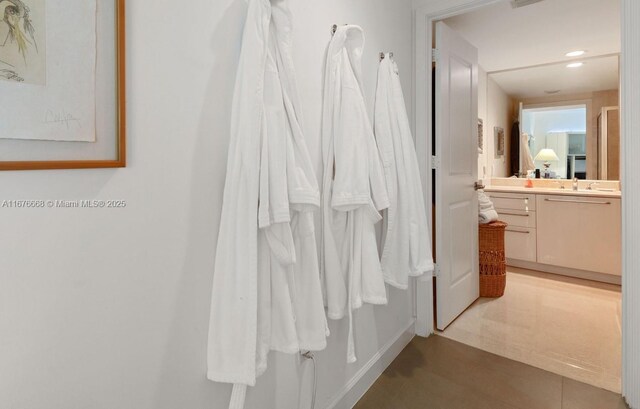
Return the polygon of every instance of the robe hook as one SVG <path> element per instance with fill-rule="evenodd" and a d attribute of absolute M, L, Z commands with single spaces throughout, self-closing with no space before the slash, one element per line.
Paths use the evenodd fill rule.
<path fill-rule="evenodd" d="M 385 54 L 384 52 L 380 52 L 380 61 L 384 60 L 385 58 Z M 393 52 L 389 52 L 389 58 L 393 58 L 394 55 Z"/>
<path fill-rule="evenodd" d="M 338 26 L 337 24 L 334 24 L 331 29 L 331 34 L 332 36 L 336 33 Z M 344 24 L 345 26 L 349 24 Z"/>

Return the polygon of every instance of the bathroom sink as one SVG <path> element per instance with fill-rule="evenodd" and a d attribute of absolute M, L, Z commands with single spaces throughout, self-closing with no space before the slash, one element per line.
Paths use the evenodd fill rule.
<path fill-rule="evenodd" d="M 591 194 L 595 195 L 600 194 L 600 195 L 605 194 L 618 194 L 621 192 L 615 189 L 600 188 L 590 189 L 582 188 L 578 190 L 574 190 L 570 187 L 568 188 L 553 187 L 549 188 L 545 188 L 539 189 L 556 193 L 562 193 L 573 194 L 577 193 L 582 194 Z"/>
<path fill-rule="evenodd" d="M 587 192 L 587 193 L 591 192 L 595 193 L 600 192 L 613 193 L 618 192 L 617 190 L 610 188 L 612 189 L 602 188 L 598 188 L 594 189 L 579 189 L 579 192 Z"/>
<path fill-rule="evenodd" d="M 620 195 L 620 191 L 612 189 L 581 189 L 576 192 L 578 193 L 586 195 L 610 195 L 615 196 Z"/>

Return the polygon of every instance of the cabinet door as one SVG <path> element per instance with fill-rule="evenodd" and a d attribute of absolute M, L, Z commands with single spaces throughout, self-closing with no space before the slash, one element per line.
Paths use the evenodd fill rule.
<path fill-rule="evenodd" d="M 548 195 L 537 195 L 537 261 L 540 263 L 616 275 L 621 275 L 621 211 L 620 198 L 606 198 Z"/>
<path fill-rule="evenodd" d="M 508 259 L 523 260 L 523 261 L 536 262 L 536 229 L 508 226 L 505 233 L 505 254 Z"/>

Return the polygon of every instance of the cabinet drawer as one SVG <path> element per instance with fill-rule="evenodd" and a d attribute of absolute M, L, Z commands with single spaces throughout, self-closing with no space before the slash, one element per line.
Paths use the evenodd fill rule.
<path fill-rule="evenodd" d="M 536 199 L 534 194 L 506 193 L 489 192 L 488 194 L 496 209 L 504 209 L 526 211 L 532 211 L 536 210 Z"/>
<path fill-rule="evenodd" d="M 499 219 L 500 220 L 506 223 L 510 226 L 518 227 L 531 228 L 536 228 L 536 213 L 532 211 L 529 212 L 517 210 L 503 209 L 498 209 Z"/>
<path fill-rule="evenodd" d="M 536 238 L 536 229 L 509 226 L 506 230 L 505 235 L 505 252 L 507 258 L 527 261 L 536 262 L 537 249 Z"/>

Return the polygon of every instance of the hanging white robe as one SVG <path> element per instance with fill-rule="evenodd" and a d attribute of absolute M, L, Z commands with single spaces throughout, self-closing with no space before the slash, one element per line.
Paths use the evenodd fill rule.
<path fill-rule="evenodd" d="M 535 169 L 535 165 L 534 160 L 531 154 L 529 146 L 529 135 L 526 133 L 522 133 L 520 143 L 521 151 L 522 163 L 521 167 L 522 171 L 527 172 Z"/>
<path fill-rule="evenodd" d="M 427 272 L 433 271 L 434 266 L 424 198 L 416 152 L 407 114 L 397 65 L 388 53 L 379 65 L 375 107 L 375 133 L 383 164 L 390 204 L 384 215 L 383 236 L 383 248 L 381 262 L 385 280 L 388 284 L 401 289 L 408 289 L 409 276 L 419 276 Z"/>
<path fill-rule="evenodd" d="M 324 166 L 323 185 L 323 235 L 321 267 L 329 318 L 338 320 L 348 314 L 349 324 L 347 361 L 354 363 L 356 359 L 354 343 L 352 310 L 359 308 L 363 303 L 386 304 L 387 300 L 376 240 L 375 224 L 381 220 L 380 211 L 389 205 L 381 162 L 366 109 L 362 88 L 361 59 L 364 43 L 363 31 L 359 26 L 339 26 L 330 43 L 326 59 L 322 129 L 323 161 Z"/>
<path fill-rule="evenodd" d="M 284 1 L 278 1 L 272 6 L 269 0 L 249 0 L 233 103 L 231 137 L 213 284 L 208 347 L 208 378 L 214 381 L 234 384 L 230 405 L 234 409 L 243 408 L 247 386 L 252 386 L 267 367 L 267 355 L 270 349 L 293 354 L 303 350 L 321 350 L 325 348 L 328 332 L 319 273 L 313 213 L 320 205 L 320 193 L 302 131 L 299 104 L 291 55 L 291 18 Z"/>

